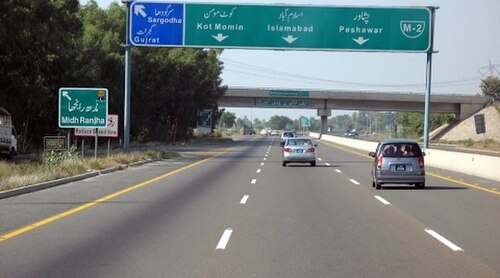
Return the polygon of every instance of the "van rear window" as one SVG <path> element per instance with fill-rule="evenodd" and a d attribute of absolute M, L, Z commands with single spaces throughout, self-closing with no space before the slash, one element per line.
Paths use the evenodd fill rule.
<path fill-rule="evenodd" d="M 387 144 L 383 145 L 380 149 L 381 154 L 385 157 L 418 157 L 422 156 L 421 150 L 419 145 L 417 144 L 405 143 L 396 143 L 392 144 Z"/>

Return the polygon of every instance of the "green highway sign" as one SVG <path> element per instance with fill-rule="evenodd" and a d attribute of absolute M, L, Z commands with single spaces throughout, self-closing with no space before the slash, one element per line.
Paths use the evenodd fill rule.
<path fill-rule="evenodd" d="M 301 91 L 283 90 L 270 90 L 269 95 L 270 96 L 276 96 L 295 97 L 309 97 L 309 92 L 307 91 Z"/>
<path fill-rule="evenodd" d="M 60 128 L 104 128 L 107 126 L 108 110 L 108 90 L 104 88 L 59 88 L 59 115 L 58 123 Z"/>
<path fill-rule="evenodd" d="M 280 49 L 312 50 L 373 51 L 410 52 L 426 52 L 431 50 L 431 27 L 432 9 L 425 7 L 340 7 L 328 6 L 320 7 L 308 6 L 229 4 L 185 4 L 184 29 L 184 46 L 202 47 Z"/>
<path fill-rule="evenodd" d="M 309 107 L 310 105 L 310 100 L 306 99 L 295 99 L 273 98 L 257 98 L 256 101 L 256 106 L 263 107 Z"/>
<path fill-rule="evenodd" d="M 301 127 L 310 127 L 310 119 L 305 117 L 302 117 L 300 120 L 301 123 Z"/>

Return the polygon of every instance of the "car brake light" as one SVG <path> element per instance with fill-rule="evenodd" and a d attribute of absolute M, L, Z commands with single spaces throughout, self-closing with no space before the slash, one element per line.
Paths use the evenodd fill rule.
<path fill-rule="evenodd" d="M 288 148 L 284 148 L 284 151 L 287 152 L 292 152 L 292 149 L 287 147 Z"/>
<path fill-rule="evenodd" d="M 383 161 L 383 157 L 382 156 L 378 156 L 376 159 L 377 166 L 378 168 L 382 168 Z"/>
<path fill-rule="evenodd" d="M 312 147 L 310 148 L 305 152 L 315 152 L 315 148 L 314 147 Z"/>
<path fill-rule="evenodd" d="M 418 160 L 419 162 L 419 166 L 422 170 L 424 167 L 424 157 L 422 156 L 420 156 Z"/>

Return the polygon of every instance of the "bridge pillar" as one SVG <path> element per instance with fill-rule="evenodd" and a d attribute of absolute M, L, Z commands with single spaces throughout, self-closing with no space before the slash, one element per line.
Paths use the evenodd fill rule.
<path fill-rule="evenodd" d="M 477 113 L 485 107 L 485 105 L 483 104 L 461 104 L 460 107 L 460 111 L 458 115 L 458 119 L 461 121 Z"/>
<path fill-rule="evenodd" d="M 320 135 L 325 134 L 328 132 L 328 128 L 327 121 L 329 116 L 331 116 L 331 109 L 318 109 L 317 111 L 317 115 L 321 117 L 321 125 L 320 130 L 321 128 Z"/>

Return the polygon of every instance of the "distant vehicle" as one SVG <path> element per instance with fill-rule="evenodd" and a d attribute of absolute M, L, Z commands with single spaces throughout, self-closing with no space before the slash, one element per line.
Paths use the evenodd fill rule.
<path fill-rule="evenodd" d="M 264 128 L 265 129 L 261 129 L 259 133 L 261 135 L 268 135 L 268 130 Z"/>
<path fill-rule="evenodd" d="M 251 135 L 256 134 L 255 130 L 252 128 L 245 125 L 243 128 L 243 135 Z"/>
<path fill-rule="evenodd" d="M 370 152 L 369 155 L 374 158 L 372 170 L 372 186 L 377 189 L 381 189 L 383 184 L 407 184 L 414 185 L 418 188 L 425 188 L 425 178 L 424 155 L 417 141 L 402 139 L 390 139 L 380 141 L 375 152 Z"/>
<path fill-rule="evenodd" d="M 0 106 L 0 154 L 10 159 L 17 155 L 17 138 L 16 133 L 14 127 L 12 123 L 12 118 L 9 112 Z"/>
<path fill-rule="evenodd" d="M 293 137 L 286 140 L 283 148 L 282 159 L 282 166 L 286 167 L 288 163 L 310 163 L 311 166 L 316 166 L 316 160 L 317 154 L 316 150 L 317 144 L 314 144 L 312 140 L 308 138 L 302 137 Z"/>
<path fill-rule="evenodd" d="M 280 135 L 280 131 L 278 130 L 272 130 L 270 134 L 272 136 L 279 136 Z"/>
<path fill-rule="evenodd" d="M 344 137 L 352 138 L 356 138 L 360 135 L 354 130 L 352 131 L 348 131 L 344 133 Z"/>
<path fill-rule="evenodd" d="M 285 131 L 281 134 L 280 145 L 282 147 L 284 146 L 285 142 L 288 138 L 292 138 L 297 137 L 294 131 Z"/>

